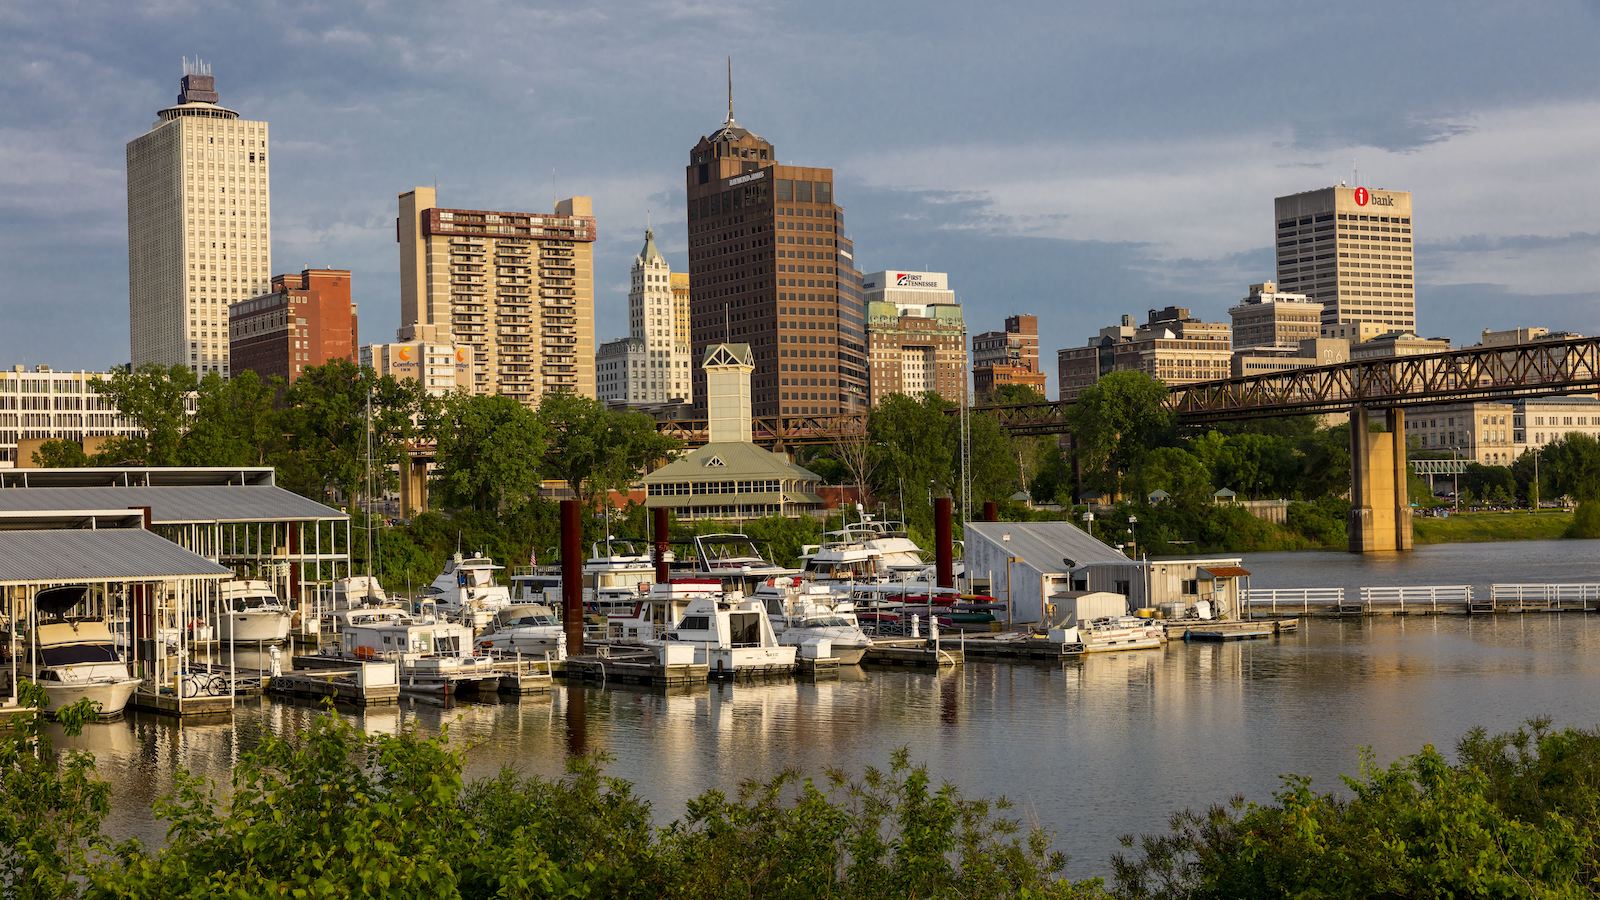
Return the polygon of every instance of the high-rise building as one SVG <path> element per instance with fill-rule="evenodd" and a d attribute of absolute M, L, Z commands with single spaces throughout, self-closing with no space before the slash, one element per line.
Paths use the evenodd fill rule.
<path fill-rule="evenodd" d="M 1390 191 L 1342 185 L 1275 198 L 1277 284 L 1285 291 L 1300 293 L 1321 304 L 1323 326 L 1341 323 L 1376 323 L 1388 330 L 1412 330 L 1416 325 L 1411 193 L 1403 191 Z M 1350 334 L 1325 332 L 1322 336 L 1364 339 Z"/>
<path fill-rule="evenodd" d="M 567 391 L 595 397 L 593 244 L 597 236 L 591 198 L 580 196 L 558 201 L 553 212 L 539 213 L 437 208 L 434 188 L 419 187 L 400 195 L 397 235 L 400 245 L 401 293 L 400 342 L 420 341 L 466 349 L 471 355 L 472 394 L 510 396 L 531 407 L 550 391 Z"/>
<path fill-rule="evenodd" d="M 126 145 L 127 173 L 130 357 L 133 364 L 186 365 L 198 373 L 229 373 L 228 305 L 267 292 L 271 270 L 268 123 L 241 119 L 238 112 L 221 106 L 209 65 L 186 59 L 177 104 L 161 110 L 151 130 Z"/>
<path fill-rule="evenodd" d="M 307 269 L 297 274 L 281 274 L 273 277 L 270 292 L 229 306 L 230 359 L 233 372 L 254 371 L 264 379 L 275 376 L 292 384 L 306 367 L 322 365 L 339 358 L 356 363 L 358 342 L 357 310 L 351 299 L 351 272 L 343 269 Z"/>
<path fill-rule="evenodd" d="M 966 333 L 962 313 L 945 273 L 888 270 L 863 275 L 863 291 L 867 306 L 867 330 L 871 402 L 875 407 L 884 397 L 898 393 L 917 395 L 931 391 L 958 405 L 966 400 Z"/>
<path fill-rule="evenodd" d="M 752 385 L 754 412 L 757 417 L 863 412 L 868 404 L 864 309 L 851 244 L 844 234 L 842 209 L 835 203 L 832 169 L 778 164 L 773 145 L 734 121 L 730 87 L 728 117 L 719 129 L 702 138 L 691 151 L 686 177 L 693 357 L 700 360 L 713 343 L 748 343 L 754 366 Z M 704 372 L 696 369 L 693 389 L 696 411 L 704 410 Z"/>
<path fill-rule="evenodd" d="M 646 230 L 644 246 L 632 265 L 629 299 L 629 337 L 605 343 L 598 352 L 596 362 L 598 399 L 614 404 L 646 406 L 688 402 L 693 396 L 688 329 L 679 330 L 678 304 L 669 263 L 656 247 L 653 231 Z"/>
<path fill-rule="evenodd" d="M 1011 384 L 1024 385 L 1044 395 L 1046 378 L 1040 366 L 1037 317 L 1029 314 L 1008 316 L 1003 331 L 989 331 L 974 336 L 972 358 L 974 395 L 979 402 L 986 401 L 996 387 Z"/>
<path fill-rule="evenodd" d="M 1168 385 L 1174 385 L 1229 378 L 1231 358 L 1230 326 L 1226 323 L 1204 322 L 1192 317 L 1188 308 L 1168 307 L 1150 311 L 1146 324 L 1134 328 L 1131 317 L 1124 316 L 1120 325 L 1104 328 L 1084 346 L 1061 349 L 1058 354 L 1058 378 L 1061 401 L 1072 401 L 1097 380 L 1112 371 L 1141 371 Z"/>
<path fill-rule="evenodd" d="M 370 344 L 360 349 L 360 364 L 372 368 L 377 375 L 417 381 L 426 393 L 433 396 L 443 396 L 459 391 L 470 391 L 473 383 L 471 375 L 471 358 L 467 349 L 445 344 L 417 341 L 406 343 Z"/>
<path fill-rule="evenodd" d="M 1249 293 L 1240 304 L 1229 309 L 1233 332 L 1233 346 L 1235 350 L 1262 347 L 1288 347 L 1298 345 L 1301 341 L 1317 339 L 1321 334 L 1320 321 L 1322 306 L 1303 295 L 1279 291 L 1273 281 L 1250 285 Z"/>
<path fill-rule="evenodd" d="M 670 272 L 669 283 L 672 294 L 674 315 L 674 332 L 687 338 L 691 334 L 690 325 L 691 293 L 689 272 Z"/>

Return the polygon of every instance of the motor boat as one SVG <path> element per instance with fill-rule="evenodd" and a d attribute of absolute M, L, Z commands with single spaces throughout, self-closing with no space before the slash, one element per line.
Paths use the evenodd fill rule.
<path fill-rule="evenodd" d="M 221 599 L 216 632 L 220 641 L 238 643 L 277 643 L 287 639 L 291 622 L 291 611 L 276 595 L 267 582 L 255 580 L 233 580 L 224 582 L 220 585 Z"/>
<path fill-rule="evenodd" d="M 480 554 L 465 558 L 459 551 L 447 562 L 443 571 L 418 599 L 425 604 L 431 602 L 443 616 L 466 624 L 475 631 L 488 627 L 498 611 L 511 604 L 510 591 L 505 587 L 494 582 L 494 573 L 504 567 L 495 565 L 493 560 Z"/>
<path fill-rule="evenodd" d="M 379 607 L 389 605 L 390 600 L 376 577 L 371 575 L 353 575 L 333 581 L 329 596 L 332 610 L 336 610 L 365 607 Z"/>
<path fill-rule="evenodd" d="M 831 648 L 828 655 L 846 665 L 859 664 L 870 644 L 870 640 L 857 621 L 853 604 L 825 586 L 800 579 L 781 577 L 772 579 L 757 590 L 756 597 L 766 611 L 773 631 L 782 645 L 800 647 L 812 642 L 827 641 Z"/>
<path fill-rule="evenodd" d="M 593 545 L 590 556 L 583 566 L 585 586 L 584 606 L 586 613 L 601 618 L 630 611 L 638 600 L 643 587 L 655 583 L 655 565 L 651 546 L 644 540 L 611 538 Z"/>
<path fill-rule="evenodd" d="M 1081 643 L 1085 653 L 1145 649 L 1160 649 L 1166 642 L 1164 629 L 1160 623 L 1131 616 L 1114 616 L 1094 619 L 1067 631 L 1076 631 L 1077 641 Z M 1073 642 L 1069 635 L 1064 642 Z"/>
<path fill-rule="evenodd" d="M 762 673 L 793 672 L 799 648 L 779 643 L 766 613 L 758 601 L 734 592 L 720 597 L 700 596 L 690 602 L 683 616 L 663 638 L 664 644 L 687 644 L 693 647 L 693 663 L 707 666 L 711 677 L 732 677 Z"/>
<path fill-rule="evenodd" d="M 34 600 L 36 610 L 58 620 L 38 624 L 33 635 L 34 650 L 31 677 L 46 693 L 49 709 L 58 710 L 88 698 L 98 704 L 98 714 L 102 719 L 121 715 L 142 681 L 131 675 L 129 668 L 118 652 L 109 627 L 103 619 L 66 619 L 66 612 L 84 601 L 90 589 L 86 584 L 48 588 L 39 591 Z"/>
<path fill-rule="evenodd" d="M 460 622 L 420 620 L 393 610 L 367 610 L 351 616 L 339 633 L 337 645 L 319 652 L 323 655 L 356 662 L 392 662 L 397 665 L 399 681 L 403 690 L 450 696 L 497 688 L 499 675 L 494 669 L 494 659 L 476 649 L 473 628 Z"/>
<path fill-rule="evenodd" d="M 864 540 L 853 539 L 857 533 L 847 530 L 827 533 L 829 540 L 821 544 L 804 546 L 801 553 L 802 573 L 807 579 L 820 584 L 846 586 L 884 581 L 887 576 L 881 551 L 867 546 Z"/>
<path fill-rule="evenodd" d="M 533 654 L 548 653 L 558 659 L 565 657 L 565 637 L 562 625 L 551 607 L 543 604 L 514 604 L 499 611 L 488 631 L 477 638 L 477 647 L 485 650 Z"/>
<path fill-rule="evenodd" d="M 695 536 L 695 543 L 697 564 L 695 578 L 713 578 L 719 580 L 726 590 L 738 591 L 747 596 L 752 595 L 758 586 L 769 578 L 798 575 L 799 570 L 777 566 L 765 559 L 748 536 L 740 534 L 712 534 Z"/>
<path fill-rule="evenodd" d="M 510 581 L 511 604 L 515 605 L 530 604 L 544 604 L 558 609 L 562 601 L 562 577 L 559 570 L 545 568 L 519 567 L 512 575 Z"/>
<path fill-rule="evenodd" d="M 703 598 L 720 599 L 724 593 L 721 580 L 713 578 L 675 578 L 668 582 L 651 585 L 645 595 L 638 598 L 633 609 L 628 614 L 608 616 L 605 637 L 608 643 L 630 645 L 642 645 L 658 640 L 683 617 L 692 601 Z"/>

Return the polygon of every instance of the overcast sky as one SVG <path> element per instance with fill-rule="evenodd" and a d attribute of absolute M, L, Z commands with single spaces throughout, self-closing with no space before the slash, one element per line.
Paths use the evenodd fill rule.
<path fill-rule="evenodd" d="M 127 361 L 125 148 L 175 96 L 183 55 L 211 61 L 224 105 L 270 123 L 274 273 L 321 265 L 352 269 L 364 342 L 392 339 L 398 320 L 397 194 L 436 181 L 442 206 L 542 210 L 557 196 L 592 194 L 600 229 L 596 269 L 599 339 L 624 334 L 628 268 L 649 216 L 675 270 L 686 267 L 682 176 L 690 147 L 724 118 L 724 55 L 733 56 L 737 119 L 775 144 L 782 162 L 833 167 L 861 267 L 948 270 L 973 333 L 997 327 L 1008 312 L 1036 312 L 1054 395 L 1054 354 L 1122 315 L 1174 304 L 1220 319 L 1251 283 L 1272 277 L 1272 198 L 1345 180 L 1414 193 L 1419 332 L 1470 343 L 1481 329 L 1536 325 L 1600 334 L 1600 1 L 1292 4 L 1242 1 L 1115 4 L 707 0 L 551 4 L 323 2 L 0 2 L 0 363 L 100 368 Z"/>

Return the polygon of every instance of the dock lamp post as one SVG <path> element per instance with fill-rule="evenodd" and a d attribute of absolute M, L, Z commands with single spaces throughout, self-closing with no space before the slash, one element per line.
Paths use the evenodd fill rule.
<path fill-rule="evenodd" d="M 1459 484 L 1460 466 L 1455 464 L 1459 461 L 1457 453 L 1459 448 L 1455 446 L 1451 447 L 1453 467 L 1453 512 L 1459 513 Z"/>
<path fill-rule="evenodd" d="M 1138 522 L 1138 516 L 1131 514 L 1127 518 L 1127 522 L 1129 538 L 1128 544 L 1135 549 L 1137 553 L 1138 542 L 1136 532 L 1136 526 Z"/>
<path fill-rule="evenodd" d="M 1081 518 L 1085 525 L 1085 531 L 1093 538 L 1093 522 L 1095 518 L 1094 514 L 1092 510 L 1088 510 L 1083 513 Z"/>

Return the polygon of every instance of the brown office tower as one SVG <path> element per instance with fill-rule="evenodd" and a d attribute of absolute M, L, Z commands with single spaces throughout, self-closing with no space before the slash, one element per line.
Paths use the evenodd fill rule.
<path fill-rule="evenodd" d="M 582 196 L 560 200 L 549 213 L 437 208 L 435 189 L 421 186 L 400 196 L 397 226 L 401 269 L 401 323 L 398 340 L 453 345 L 470 353 L 471 394 L 508 396 L 532 407 L 549 391 L 567 391 L 593 398 L 596 394 L 593 253 L 596 230 L 591 198 Z"/>
<path fill-rule="evenodd" d="M 843 235 L 842 209 L 834 202 L 832 169 L 779 165 L 772 144 L 737 124 L 732 116 L 731 89 L 727 121 L 693 148 L 686 174 L 693 360 L 702 360 L 709 345 L 726 342 L 749 344 L 753 357 L 752 400 L 755 417 L 864 412 L 868 405 L 865 327 L 860 275 L 849 239 Z M 697 415 L 705 411 L 704 371 L 695 366 L 693 394 Z"/>
<path fill-rule="evenodd" d="M 355 305 L 351 301 L 351 271 L 336 269 L 308 269 L 296 274 L 279 274 L 271 279 L 271 292 L 229 306 L 229 353 L 233 375 L 249 369 L 264 379 L 275 375 L 292 384 L 306 368 L 339 359 L 355 362 L 358 343 L 358 325 Z"/>
<path fill-rule="evenodd" d="M 973 390 L 978 403 L 985 401 L 997 386 L 1019 383 L 1044 395 L 1046 378 L 1040 366 L 1037 316 L 1024 314 L 1010 316 L 1005 321 L 1005 330 L 980 333 L 973 338 Z"/>

